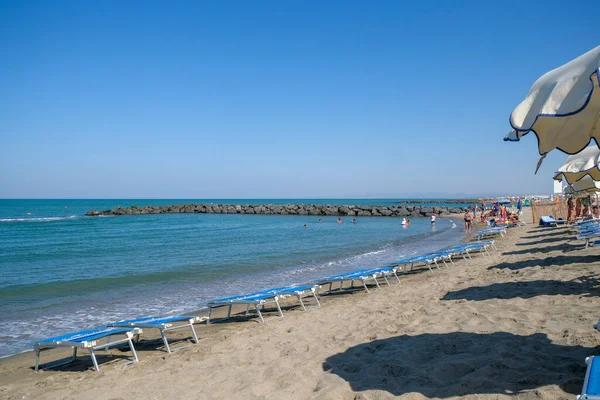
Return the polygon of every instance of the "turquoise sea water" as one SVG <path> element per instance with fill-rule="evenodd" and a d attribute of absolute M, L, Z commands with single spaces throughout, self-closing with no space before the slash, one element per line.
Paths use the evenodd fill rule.
<path fill-rule="evenodd" d="M 214 203 L 324 203 L 369 205 L 392 204 L 394 200 L 213 200 L 0 200 L 0 346 L 0 356 L 27 350 L 27 344 L 36 339 L 90 327 L 115 320 L 149 315 L 193 311 L 208 300 L 286 284 L 301 283 L 325 276 L 369 266 L 383 265 L 401 257 L 437 249 L 460 241 L 463 232 L 451 220 L 440 220 L 434 229 L 427 219 L 414 219 L 410 228 L 402 228 L 399 218 L 357 217 L 357 225 L 351 224 L 349 217 L 339 226 L 336 217 L 323 217 L 323 223 L 318 224 L 316 216 L 174 214 L 107 217 L 84 217 L 85 211 L 134 205 L 159 205 L 195 202 Z"/>

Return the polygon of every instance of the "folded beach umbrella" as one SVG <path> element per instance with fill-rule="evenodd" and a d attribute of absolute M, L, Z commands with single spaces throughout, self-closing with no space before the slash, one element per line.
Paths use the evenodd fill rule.
<path fill-rule="evenodd" d="M 512 131 L 503 139 L 509 141 L 518 141 L 529 132 L 533 132 L 538 138 L 538 149 L 541 156 L 538 168 L 546 154 L 556 148 L 568 154 L 575 154 L 587 147 L 592 138 L 600 143 L 600 128 L 599 120 L 600 116 L 600 90 L 598 78 L 600 67 L 600 45 L 586 53 L 564 65 L 545 74 L 534 83 L 524 101 L 519 104 L 511 114 L 510 119 Z"/>
<path fill-rule="evenodd" d="M 589 176 L 585 176 L 580 180 L 569 185 L 564 190 L 565 194 L 573 194 L 594 193 L 600 191 L 600 182 L 594 180 Z"/>
<path fill-rule="evenodd" d="M 586 148 L 577 154 L 569 156 L 566 161 L 557 171 L 554 177 L 555 180 L 561 180 L 564 178 L 569 185 L 580 180 L 586 176 L 590 176 L 595 181 L 600 181 L 600 170 L 598 164 L 600 161 L 600 150 L 597 146 L 593 145 Z"/>

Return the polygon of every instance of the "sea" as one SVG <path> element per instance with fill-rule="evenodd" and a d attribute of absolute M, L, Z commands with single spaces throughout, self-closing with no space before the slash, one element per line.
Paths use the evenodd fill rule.
<path fill-rule="evenodd" d="M 460 242 L 464 234 L 457 221 L 440 218 L 433 228 L 427 218 L 416 218 L 408 228 L 403 227 L 398 217 L 356 217 L 356 225 L 347 217 L 339 225 L 336 217 L 321 217 L 321 224 L 316 216 L 217 214 L 174 214 L 86 217 L 86 211 L 132 206 L 180 204 L 185 203 L 270 204 L 302 204 L 393 205 L 403 199 L 209 199 L 29 200 L 0 199 L 0 357 L 30 350 L 30 343 L 35 340 L 84 329 L 127 318 L 188 313 L 199 309 L 210 299 L 242 294 L 271 287 L 309 282 L 318 278 L 362 268 L 384 265 L 400 258 L 435 250 Z"/>

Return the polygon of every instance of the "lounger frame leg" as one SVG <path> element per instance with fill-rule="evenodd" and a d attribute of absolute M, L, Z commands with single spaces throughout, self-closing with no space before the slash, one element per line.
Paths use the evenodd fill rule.
<path fill-rule="evenodd" d="M 361 280 L 365 289 L 367 293 L 371 293 L 370 292 L 366 284 L 365 280 Z"/>
<path fill-rule="evenodd" d="M 94 366 L 96 372 L 99 372 L 99 368 L 96 357 L 93 346 L 92 348 L 91 346 L 90 350 L 89 348 L 90 353 Z"/>
<path fill-rule="evenodd" d="M 169 354 L 171 354 L 171 349 L 169 345 L 168 338 L 167 340 L 166 334 L 164 330 L 165 329 L 160 329 L 161 336 L 164 344 L 165 344 L 166 349 Z"/>
<path fill-rule="evenodd" d="M 304 302 L 303 302 L 300 294 L 298 294 L 297 297 L 298 300 L 303 310 L 303 311 L 307 311 L 306 306 L 305 308 Z"/>
<path fill-rule="evenodd" d="M 40 358 L 40 349 L 36 347 L 35 350 L 36 354 L 35 371 L 36 372 L 38 371 Z"/>

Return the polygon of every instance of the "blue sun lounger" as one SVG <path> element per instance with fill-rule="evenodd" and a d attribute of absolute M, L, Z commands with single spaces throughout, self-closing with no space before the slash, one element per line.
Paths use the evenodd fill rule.
<path fill-rule="evenodd" d="M 471 252 L 479 250 L 480 254 L 484 256 L 488 253 L 488 248 L 492 248 L 496 250 L 495 244 L 495 240 L 485 240 L 471 243 L 467 243 L 458 245 L 443 249 L 442 251 L 446 252 L 451 253 L 451 256 L 462 256 L 466 260 L 472 259 Z"/>
<path fill-rule="evenodd" d="M 106 326 L 115 327 L 124 327 L 150 329 L 158 329 L 160 333 L 166 349 L 168 353 L 188 347 L 189 346 L 182 346 L 171 349 L 165 332 L 185 328 L 190 328 L 195 343 L 198 343 L 198 338 L 193 325 L 207 320 L 207 317 L 189 316 L 161 317 L 156 316 L 129 320 L 124 320 L 109 324 Z M 139 335 L 137 335 L 137 341 L 139 341 Z M 176 323 L 185 322 L 182 324 L 176 324 Z"/>
<path fill-rule="evenodd" d="M 389 287 L 390 283 L 388 277 L 394 276 L 399 284 L 400 282 L 399 278 L 397 275 L 397 266 L 393 265 L 389 266 L 353 271 L 343 274 L 322 278 L 315 282 L 319 285 L 329 285 L 328 292 L 331 294 L 333 283 L 338 282 L 340 283 L 338 290 L 343 290 L 344 282 L 351 281 L 351 289 L 355 287 L 353 282 L 358 281 L 361 282 L 366 292 L 370 293 L 367 284 L 370 280 L 376 285 L 377 289 L 381 289 L 378 279 L 383 278 L 383 279 Z"/>
<path fill-rule="evenodd" d="M 101 327 L 96 329 L 82 331 L 49 338 L 36 342 L 32 343 L 36 356 L 35 371 L 38 371 L 40 358 L 40 352 L 43 350 L 62 347 L 73 347 L 73 354 L 70 361 L 52 365 L 45 368 L 52 368 L 63 365 L 76 361 L 78 349 L 86 349 L 89 351 L 96 371 L 100 371 L 95 353 L 96 350 L 103 349 L 107 351 L 110 347 L 125 343 L 127 343 L 133 354 L 134 360 L 127 362 L 126 364 L 134 363 L 139 361 L 132 340 L 134 334 L 138 335 L 143 332 L 138 328 Z M 112 335 L 123 335 L 126 337 L 118 340 L 111 340 Z M 106 343 L 98 344 L 98 340 L 108 338 Z"/>
<path fill-rule="evenodd" d="M 591 356 L 586 359 L 587 367 L 581 394 L 577 396 L 577 400 L 593 399 L 597 400 L 600 399 L 600 357 Z"/>
<path fill-rule="evenodd" d="M 561 219 L 557 220 L 555 219 L 551 216 L 543 216 L 541 217 L 540 218 L 539 225 L 542 226 L 552 226 L 557 227 L 560 225 L 564 225 L 568 223 L 568 221 L 566 220 Z"/>
<path fill-rule="evenodd" d="M 504 227 L 496 227 L 492 228 L 489 228 L 478 231 L 475 235 L 480 241 L 483 237 L 487 236 L 496 235 L 500 235 L 502 238 L 506 232 L 506 228 Z"/>
<path fill-rule="evenodd" d="M 246 311 L 245 315 L 249 314 L 251 305 L 254 307 L 261 322 L 282 318 L 283 314 L 279 302 L 280 299 L 295 295 L 304 311 L 320 305 L 318 298 L 319 287 L 316 285 L 304 285 L 302 286 L 290 286 L 278 288 L 273 288 L 249 294 L 224 298 L 213 300 L 207 303 L 209 311 L 207 323 L 211 322 L 212 309 L 228 305 L 228 311 L 226 319 L 231 318 L 232 305 L 246 305 Z M 278 316 L 265 319 L 260 311 L 268 304 L 275 304 L 278 312 Z M 311 296 L 315 299 L 316 305 L 312 307 L 307 308 L 302 299 Z"/>
<path fill-rule="evenodd" d="M 452 258 L 452 254 L 448 252 L 443 251 L 435 253 L 431 253 L 423 255 L 415 256 L 395 261 L 392 265 L 398 266 L 402 267 L 404 272 L 407 273 L 407 266 L 411 266 L 410 267 L 411 272 L 415 265 L 425 264 L 431 272 L 433 272 L 432 265 L 436 266 L 439 271 L 440 267 L 437 261 L 443 261 L 444 266 L 448 267 L 446 260 L 453 264 Z"/>

